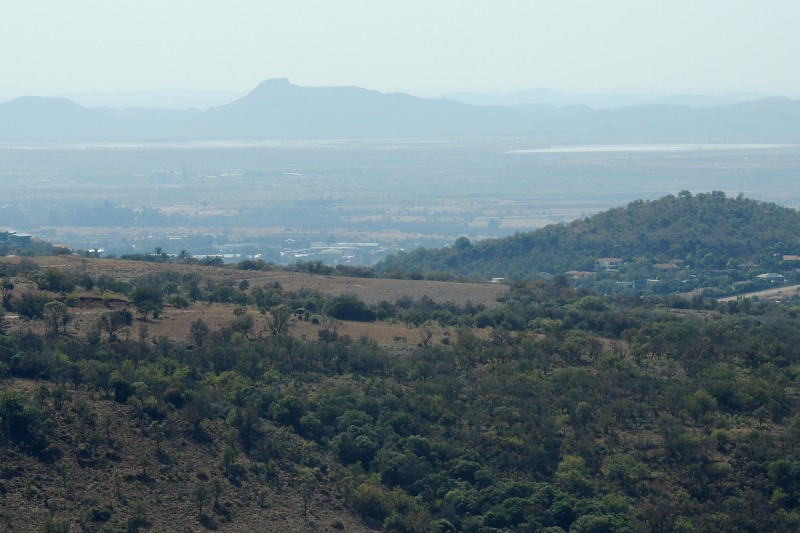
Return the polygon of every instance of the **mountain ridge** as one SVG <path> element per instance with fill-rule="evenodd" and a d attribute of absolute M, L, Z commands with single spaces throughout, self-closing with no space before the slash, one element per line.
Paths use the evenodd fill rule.
<path fill-rule="evenodd" d="M 521 90 L 501 94 L 493 93 L 459 92 L 446 93 L 441 96 L 467 103 L 479 105 L 521 106 L 534 105 L 545 105 L 561 107 L 575 105 L 582 105 L 595 109 L 606 109 L 630 106 L 659 104 L 682 105 L 700 108 L 724 105 L 770 97 L 767 93 L 733 92 L 718 94 L 698 94 L 690 93 L 668 94 L 642 93 L 564 93 L 544 87 L 538 87 L 533 89 Z"/>
<path fill-rule="evenodd" d="M 772 98 L 701 108 L 665 103 L 596 110 L 586 106 L 557 107 L 539 104 L 510 107 L 495 105 L 474 105 L 446 98 L 422 98 L 403 93 L 385 93 L 353 86 L 305 87 L 292 84 L 287 78 L 265 80 L 243 97 L 205 111 L 194 109 L 174 110 L 146 107 L 124 108 L 86 108 L 64 98 L 22 97 L 0 104 L 0 141 L 94 141 L 233 140 L 319 138 L 370 138 L 523 137 L 549 142 L 709 142 L 800 142 L 800 132 L 796 126 L 800 113 L 800 101 L 784 98 Z"/>

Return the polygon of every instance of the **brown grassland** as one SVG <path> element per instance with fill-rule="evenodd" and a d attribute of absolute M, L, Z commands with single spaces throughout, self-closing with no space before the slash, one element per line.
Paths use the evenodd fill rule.
<path fill-rule="evenodd" d="M 66 255 L 35 258 L 35 263 L 42 268 L 56 268 L 75 275 L 85 273 L 94 278 L 104 274 L 120 281 L 132 282 L 155 272 L 176 271 L 182 274 L 199 274 L 201 279 L 235 286 L 246 279 L 251 289 L 278 283 L 283 291 L 313 290 L 327 296 L 352 295 L 369 304 L 377 304 L 383 301 L 394 303 L 401 298 L 408 297 L 416 300 L 426 297 L 438 303 L 452 302 L 461 306 L 469 302 L 489 308 L 496 306 L 506 287 L 500 284 L 443 282 L 438 281 L 340 277 L 285 271 L 268 272 L 172 263 L 163 264 L 124 260 L 89 259 Z M 167 305 L 159 318 L 135 323 L 145 326 L 150 336 L 166 336 L 172 339 L 185 340 L 192 322 L 200 318 L 213 330 L 222 327 L 233 319 L 233 305 L 198 303 L 182 309 Z M 339 333 L 356 338 L 366 336 L 384 346 L 401 348 L 405 345 L 416 345 L 420 340 L 418 332 L 399 322 L 342 322 Z M 93 292 L 78 292 L 78 299 L 71 311 L 74 316 L 68 330 L 79 335 L 95 323 L 100 315 L 110 309 L 128 306 L 135 312 L 124 295 L 112 294 L 105 300 L 96 288 Z M 289 334 L 315 338 L 320 327 L 307 321 L 293 320 Z M 43 327 L 42 325 L 12 319 L 8 320 L 10 328 Z M 265 331 L 266 320 L 253 310 L 255 319 L 254 334 Z M 16 287 L 18 293 L 35 289 L 35 284 L 31 282 Z M 434 342 L 447 332 L 439 328 L 432 339 Z M 21 258 L 6 258 L 5 261 L 18 263 Z M 135 327 L 122 334 L 136 335 Z"/>

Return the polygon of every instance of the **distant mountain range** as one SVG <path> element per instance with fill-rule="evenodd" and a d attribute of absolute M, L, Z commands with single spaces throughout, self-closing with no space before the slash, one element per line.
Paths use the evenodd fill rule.
<path fill-rule="evenodd" d="M 68 93 L 58 95 L 69 99 L 85 107 L 115 107 L 119 108 L 142 107 L 157 107 L 175 110 L 194 108 L 204 110 L 214 106 L 222 105 L 242 96 L 246 91 L 223 91 L 180 89 L 156 89 L 152 90 L 110 92 L 92 91 Z"/>
<path fill-rule="evenodd" d="M 783 98 L 768 98 L 707 107 L 680 106 L 681 99 L 666 103 L 597 109 L 584 106 L 533 104 L 515 106 L 470 104 L 447 98 L 422 98 L 400 93 L 382 93 L 355 87 L 301 87 L 281 78 L 264 82 L 248 94 L 227 104 L 200 111 L 196 109 L 176 110 L 157 108 L 86 108 L 64 98 L 22 97 L 0 105 L 0 142 L 223 140 L 361 138 L 437 138 L 501 136 L 524 137 L 547 143 L 668 142 L 752 142 L 791 143 L 800 142 L 800 101 Z"/>
<path fill-rule="evenodd" d="M 753 93 L 729 93 L 718 95 L 694 95 L 690 94 L 672 95 L 663 95 L 643 93 L 587 93 L 567 94 L 558 92 L 545 88 L 531 89 L 504 94 L 462 93 L 448 93 L 441 97 L 475 105 L 522 106 L 536 105 L 565 106 L 585 106 L 595 109 L 604 109 L 644 105 L 679 105 L 693 107 L 707 107 L 731 104 L 768 98 L 772 95 Z"/>

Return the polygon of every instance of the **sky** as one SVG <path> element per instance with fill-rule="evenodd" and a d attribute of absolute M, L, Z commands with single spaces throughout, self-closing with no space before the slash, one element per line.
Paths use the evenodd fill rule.
<path fill-rule="evenodd" d="M 60 95 L 83 92 L 116 92 L 176 88 L 244 94 L 266 78 L 287 78 L 297 85 L 318 86 L 353 85 L 386 92 L 401 91 L 426 97 L 458 91 L 501 93 L 543 87 L 565 92 L 646 92 L 666 94 L 716 94 L 728 92 L 755 92 L 800 97 L 800 40 L 796 27 L 800 17 L 800 1 L 788 0 L 238 0 L 4 0 L 0 16 L 0 100 L 23 95 Z"/>

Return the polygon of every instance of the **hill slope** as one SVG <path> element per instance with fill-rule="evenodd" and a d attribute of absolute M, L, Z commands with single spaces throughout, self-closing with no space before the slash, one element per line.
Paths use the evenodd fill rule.
<path fill-rule="evenodd" d="M 23 259 L 0 259 L 4 306 L 16 317 L 0 318 L 0 526 L 13 531 L 325 531 L 472 532 L 797 531 L 800 524 L 800 426 L 797 370 L 800 359 L 799 297 L 781 305 L 764 302 L 699 302 L 694 310 L 647 298 L 608 299 L 558 283 L 513 283 L 502 303 L 494 307 L 443 305 L 434 285 L 424 286 L 430 296 L 360 307 L 373 313 L 367 324 L 394 323 L 408 335 L 428 332 L 419 344 L 402 351 L 383 349 L 369 330 L 357 338 L 344 333 L 340 311 L 360 309 L 354 297 L 325 297 L 311 288 L 290 290 L 280 284 L 234 283 L 242 272 L 166 270 L 146 262 L 142 272 L 123 262 L 88 258 L 73 272 Z M 153 300 L 160 290 L 169 297 L 162 311 L 133 320 L 132 309 Z M 179 313 L 189 309 L 200 319 L 180 325 Z M 271 320 L 270 329 L 253 328 L 256 315 Z M 320 327 L 313 336 L 299 322 Z M 90 318 L 83 304 L 103 313 Z"/>
<path fill-rule="evenodd" d="M 280 443 L 282 453 L 293 454 L 292 462 L 301 456 L 325 465 L 325 474 L 316 475 L 313 495 L 304 494 L 299 472 L 306 472 L 300 463 L 286 470 L 274 463 L 287 461 L 276 456 L 269 467 L 253 468 L 253 461 L 226 441 L 225 426 L 217 421 L 206 421 L 196 430 L 179 418 L 161 413 L 153 420 L 136 407 L 115 402 L 112 398 L 77 388 L 68 390 L 40 380 L 16 379 L 0 384 L 0 405 L 6 407 L 22 395 L 41 399 L 25 413 L 26 423 L 35 417 L 46 420 L 36 430 L 47 434 L 48 446 L 46 451 L 14 446 L 0 438 L 3 504 L 0 519 L 9 530 L 30 531 L 60 531 L 46 525 L 77 523 L 82 531 L 193 531 L 205 529 L 220 531 L 263 531 L 267 524 L 279 524 L 282 531 L 332 531 L 345 528 L 349 531 L 370 531 L 355 514 L 342 504 L 343 495 L 330 470 L 330 459 L 303 449 L 303 441 L 277 427 L 266 428 L 262 437 Z M 206 487 L 206 496 L 198 502 L 198 487 Z M 12 511 L 25 508 L 25 514 Z"/>
<path fill-rule="evenodd" d="M 623 208 L 617 208 L 565 225 L 551 225 L 529 233 L 520 233 L 507 238 L 490 239 L 473 244 L 462 237 L 451 247 L 440 249 L 423 249 L 391 256 L 376 266 L 376 271 L 386 274 L 394 270 L 409 272 L 450 271 L 462 276 L 485 278 L 500 276 L 514 278 L 531 278 L 538 272 L 559 273 L 572 270 L 593 270 L 595 258 L 618 257 L 628 262 L 642 261 L 659 262 L 677 259 L 684 261 L 689 268 L 725 268 L 737 263 L 758 262 L 775 254 L 795 254 L 800 247 L 800 213 L 789 208 L 742 198 L 730 199 L 721 192 L 693 195 L 683 192 L 676 197 L 671 195 L 655 201 L 636 201 Z"/>

